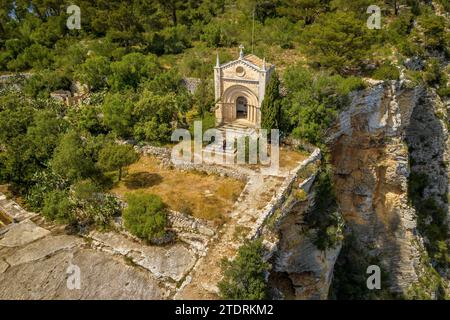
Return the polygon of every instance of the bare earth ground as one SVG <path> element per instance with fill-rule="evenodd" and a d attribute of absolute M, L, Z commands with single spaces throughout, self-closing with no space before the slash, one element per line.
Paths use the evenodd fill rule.
<path fill-rule="evenodd" d="M 224 258 L 232 258 L 245 239 L 245 232 L 240 236 L 242 227 L 249 228 L 255 222 L 261 210 L 261 206 L 267 203 L 275 194 L 276 189 L 281 185 L 283 179 L 275 177 L 264 177 L 260 175 L 253 175 L 250 179 L 244 191 L 245 195 L 242 200 L 237 202 L 231 215 L 231 219 L 223 226 L 219 232 L 218 238 L 209 246 L 208 254 L 199 260 L 195 268 L 187 278 L 186 283 L 182 288 L 175 296 L 176 299 L 213 299 L 218 298 L 217 294 L 218 290 L 216 285 L 221 277 L 220 261 Z"/>
<path fill-rule="evenodd" d="M 113 188 L 112 192 L 122 197 L 129 193 L 140 191 L 159 195 L 170 208 L 177 211 L 189 213 L 198 218 L 222 221 L 226 213 L 230 211 L 234 203 L 246 184 L 245 183 L 231 178 L 208 175 L 197 172 L 183 172 L 179 170 L 161 167 L 157 159 L 150 156 L 142 156 L 139 161 L 129 167 L 127 176 Z"/>
<path fill-rule="evenodd" d="M 43 220 L 40 216 L 26 212 L 13 202 L 0 193 L 0 210 L 10 213 L 14 212 L 21 223 L 10 224 L 5 228 L 0 229 L 0 299 L 189 299 L 210 299 L 217 298 L 217 283 L 221 277 L 220 261 L 224 258 L 232 258 L 267 204 L 273 197 L 289 171 L 304 159 L 303 155 L 292 154 L 288 156 L 281 154 L 285 161 L 279 176 L 264 176 L 254 170 L 250 175 L 248 183 L 234 205 L 229 204 L 235 191 L 242 187 L 231 179 L 181 171 L 165 173 L 154 162 L 150 168 L 172 183 L 164 188 L 168 195 L 171 188 L 181 188 L 180 184 L 192 185 L 193 181 L 201 185 L 200 189 L 192 190 L 189 196 L 203 198 L 201 188 L 208 187 L 211 195 L 223 206 L 230 206 L 221 212 L 226 222 L 221 226 L 211 227 L 211 224 L 195 218 L 184 218 L 178 224 L 180 228 L 177 232 L 179 240 L 173 244 L 164 246 L 149 246 L 114 231 L 104 232 L 93 231 L 83 238 L 78 236 L 65 234 L 64 226 L 56 226 Z M 81 289 L 69 290 L 66 283 L 68 277 L 67 268 L 71 265 L 77 265 L 81 272 Z M 129 170 L 130 174 L 143 172 L 138 163 L 137 167 Z M 125 190 L 126 179 L 116 188 Z M 219 191 L 221 183 L 227 190 Z M 152 188 L 149 184 L 138 188 Z M 237 189 L 228 190 L 230 185 Z M 153 187 L 161 186 L 163 181 Z"/>

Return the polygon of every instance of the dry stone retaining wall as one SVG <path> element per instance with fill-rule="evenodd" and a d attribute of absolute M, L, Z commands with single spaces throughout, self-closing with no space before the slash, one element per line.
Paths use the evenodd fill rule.
<path fill-rule="evenodd" d="M 268 219 L 274 214 L 276 210 L 282 207 L 290 193 L 294 184 L 297 179 L 299 171 L 311 163 L 315 162 L 321 159 L 321 153 L 320 149 L 316 148 L 309 157 L 302 162 L 294 171 L 295 172 L 285 179 L 279 190 L 277 194 L 266 206 L 264 210 L 258 219 L 248 237 L 250 239 L 254 239 L 260 236 L 264 227 L 264 222 Z M 308 178 L 308 183 L 312 184 L 312 180 Z"/>
<path fill-rule="evenodd" d="M 135 146 L 136 151 L 142 154 L 146 155 L 150 155 L 154 156 L 160 160 L 163 166 L 167 166 L 168 167 L 172 166 L 176 168 L 181 170 L 192 171 L 198 171 L 203 172 L 208 174 L 212 174 L 229 177 L 240 180 L 247 181 L 248 177 L 250 173 L 244 169 L 237 167 L 227 167 L 215 164 L 215 165 L 208 164 L 204 163 L 196 164 L 198 163 L 180 161 L 174 162 L 171 161 L 171 148 L 150 146 L 149 144 L 144 146 Z"/>

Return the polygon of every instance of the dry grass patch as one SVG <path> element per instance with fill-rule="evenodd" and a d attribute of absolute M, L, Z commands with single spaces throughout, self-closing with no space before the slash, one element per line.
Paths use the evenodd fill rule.
<path fill-rule="evenodd" d="M 159 195 L 171 209 L 195 216 L 204 219 L 213 220 L 218 223 L 224 222 L 234 203 L 240 194 L 244 187 L 245 183 L 232 178 L 209 175 L 198 172 L 183 172 L 179 170 L 161 167 L 159 162 L 156 158 L 149 156 L 142 156 L 137 162 L 128 167 L 128 175 L 124 177 L 123 181 L 117 183 L 112 190 L 112 192 L 122 197 L 126 194 L 139 191 Z"/>
<path fill-rule="evenodd" d="M 281 147 L 280 150 L 280 159 L 279 164 L 280 168 L 285 169 L 291 170 L 298 166 L 301 162 L 309 157 L 309 154 L 305 152 L 293 150 Z"/>
<path fill-rule="evenodd" d="M 309 153 L 302 151 L 298 151 L 294 150 L 284 147 L 280 147 L 279 152 L 279 168 L 284 171 L 289 171 L 295 169 L 301 162 L 309 157 Z M 269 167 L 270 165 L 260 165 L 259 155 L 257 164 L 246 164 L 245 166 L 250 169 L 255 170 L 262 167 Z"/>

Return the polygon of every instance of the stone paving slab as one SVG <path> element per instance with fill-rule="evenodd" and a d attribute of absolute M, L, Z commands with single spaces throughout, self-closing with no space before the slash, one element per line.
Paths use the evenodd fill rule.
<path fill-rule="evenodd" d="M 37 240 L 49 234 L 49 231 L 36 225 L 36 224 L 28 220 L 22 222 L 14 225 L 10 225 L 8 230 L 4 236 L 0 240 L 0 246 L 11 247 L 15 247 L 22 246 Z"/>
<path fill-rule="evenodd" d="M 136 259 L 135 262 L 145 268 L 149 270 L 157 277 L 168 277 L 178 282 L 187 274 L 194 265 L 197 259 L 194 253 L 186 248 L 184 245 L 179 244 L 171 245 L 169 249 L 157 247 L 148 247 L 143 250 L 143 254 L 141 259 Z"/>
<path fill-rule="evenodd" d="M 1 260 L 0 261 L 0 273 L 2 273 L 6 271 L 9 266 L 5 261 Z"/>
<path fill-rule="evenodd" d="M 21 264 L 10 268 L 5 272 L 0 274 L 0 299 L 165 299 L 169 294 L 168 290 L 160 287 L 157 281 L 153 279 L 149 273 L 126 264 L 122 258 L 91 249 L 84 249 L 74 248 L 69 250 L 59 251 L 47 259 Z M 67 270 L 70 265 L 78 265 L 80 272 L 80 289 L 74 289 L 70 290 L 67 286 L 68 275 Z"/>
<path fill-rule="evenodd" d="M 83 239 L 75 236 L 62 235 L 56 236 L 52 236 L 50 235 L 27 246 L 16 251 L 11 255 L 6 258 L 6 262 L 11 266 L 13 266 L 38 260 L 53 254 L 57 252 L 57 251 L 70 249 L 83 243 Z"/>
<path fill-rule="evenodd" d="M 180 281 L 194 265 L 197 258 L 194 250 L 190 250 L 184 245 L 180 243 L 164 246 L 148 245 L 144 245 L 133 241 L 120 234 L 113 232 L 103 232 L 93 231 L 89 236 L 96 242 L 95 246 L 104 251 L 123 255 L 131 258 L 133 262 L 148 270 L 157 278 L 170 278 L 175 281 Z"/>

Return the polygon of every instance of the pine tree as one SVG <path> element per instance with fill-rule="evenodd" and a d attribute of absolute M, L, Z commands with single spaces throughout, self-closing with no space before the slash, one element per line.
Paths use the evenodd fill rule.
<path fill-rule="evenodd" d="M 279 128 L 280 120 L 280 115 L 281 97 L 279 92 L 280 82 L 277 74 L 275 72 L 271 77 L 269 82 L 261 108 L 261 127 L 268 130 L 273 129 Z"/>

